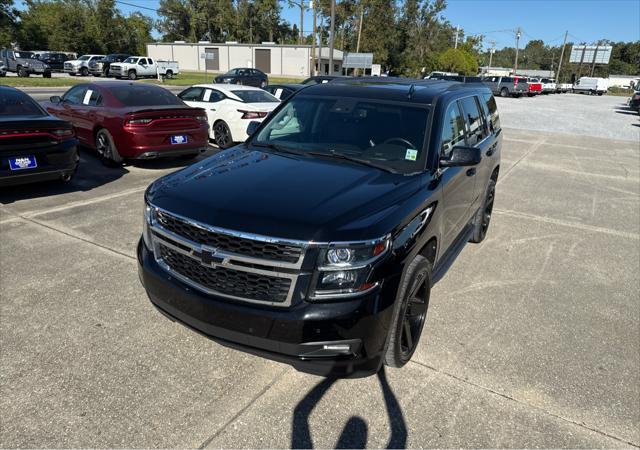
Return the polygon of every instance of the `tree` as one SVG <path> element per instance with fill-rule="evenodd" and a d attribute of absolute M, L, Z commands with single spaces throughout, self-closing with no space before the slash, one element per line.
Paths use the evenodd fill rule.
<path fill-rule="evenodd" d="M 478 65 L 474 57 L 468 52 L 462 49 L 449 48 L 441 54 L 438 59 L 439 65 L 442 70 L 459 73 L 465 75 L 475 75 L 478 71 Z"/>
<path fill-rule="evenodd" d="M 0 47 L 7 47 L 11 46 L 11 43 L 15 41 L 17 26 L 17 19 L 19 15 L 18 10 L 13 7 L 13 0 L 0 0 Z"/>

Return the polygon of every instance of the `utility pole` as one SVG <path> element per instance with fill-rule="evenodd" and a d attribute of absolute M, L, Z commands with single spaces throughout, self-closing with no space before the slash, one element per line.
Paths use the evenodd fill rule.
<path fill-rule="evenodd" d="M 454 47 L 456 50 L 458 46 L 458 42 L 459 36 L 460 26 L 458 25 L 456 28 L 455 43 Z"/>
<path fill-rule="evenodd" d="M 519 26 L 516 31 L 516 51 L 515 55 L 514 72 L 514 76 L 517 75 L 518 60 L 519 46 L 519 40 L 521 36 L 521 30 Z"/>
<path fill-rule="evenodd" d="M 312 59 L 310 75 L 312 76 L 316 75 L 316 57 L 315 53 L 316 41 L 316 16 L 317 14 L 315 2 L 317 0 L 309 0 L 309 6 L 313 13 L 312 46 L 311 52 L 312 56 Z"/>
<path fill-rule="evenodd" d="M 336 0 L 331 0 L 331 19 L 330 26 L 329 59 L 329 75 L 333 75 L 334 71 L 333 60 L 333 54 L 335 42 L 335 18 Z"/>
<path fill-rule="evenodd" d="M 361 8 L 359 21 L 358 26 L 358 33 L 357 40 L 356 53 L 359 53 L 363 24 L 364 8 L 362 1 L 361 2 Z M 359 69 L 355 69 L 357 76 L 359 73 Z"/>
<path fill-rule="evenodd" d="M 492 69 L 491 68 L 492 62 L 492 57 L 495 52 L 495 46 L 496 42 L 492 40 L 493 41 L 489 41 L 490 45 L 491 43 L 491 47 L 489 51 L 490 55 L 489 63 L 488 66 L 488 70 Z"/>
<path fill-rule="evenodd" d="M 559 79 L 560 75 L 560 71 L 562 66 L 563 57 L 567 39 L 568 33 L 568 29 L 565 33 L 563 45 L 562 47 L 560 59 L 557 72 L 556 73 L 555 82 L 557 83 Z"/>

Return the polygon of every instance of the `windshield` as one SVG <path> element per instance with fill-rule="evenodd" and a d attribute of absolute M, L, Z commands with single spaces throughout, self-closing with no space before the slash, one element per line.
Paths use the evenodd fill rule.
<path fill-rule="evenodd" d="M 341 155 L 355 158 L 402 173 L 411 173 L 422 170 L 425 155 L 424 140 L 429 110 L 424 107 L 366 99 L 305 96 L 295 96 L 269 120 L 251 143 L 255 145 L 270 146 L 316 154 L 315 156 L 335 157 Z"/>
<path fill-rule="evenodd" d="M 232 69 L 225 73 L 224 75 L 233 76 L 238 74 L 238 70 L 240 69 Z"/>
<path fill-rule="evenodd" d="M 186 106 L 180 99 L 170 92 L 160 87 L 138 84 L 132 85 L 127 85 L 111 87 L 109 90 L 124 106 L 162 106 L 167 105 Z"/>
<path fill-rule="evenodd" d="M 90 60 L 90 56 L 88 55 L 84 55 L 77 59 L 79 60 L 82 61 Z"/>
<path fill-rule="evenodd" d="M 261 90 L 236 90 L 231 92 L 238 97 L 245 103 L 270 103 L 272 102 L 277 103 L 281 101 L 269 93 L 265 91 Z"/>
<path fill-rule="evenodd" d="M 0 96 L 0 116 L 45 116 L 44 112 L 37 103 L 33 101 L 30 97 L 20 92 L 5 91 L 4 90 Z"/>
<path fill-rule="evenodd" d="M 15 52 L 15 56 L 18 58 L 21 58 L 30 59 L 34 58 L 34 54 L 31 52 L 26 51 L 23 51 L 19 52 Z"/>
<path fill-rule="evenodd" d="M 132 57 L 128 57 L 124 62 L 124 63 L 131 64 L 136 64 L 138 60 L 138 58 Z"/>

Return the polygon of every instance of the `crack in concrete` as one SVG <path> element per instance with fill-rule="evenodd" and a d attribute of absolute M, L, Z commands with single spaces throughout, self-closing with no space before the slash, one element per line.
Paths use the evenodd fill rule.
<path fill-rule="evenodd" d="M 542 408 L 522 401 L 516 398 L 482 385 L 478 384 L 445 371 L 441 370 L 422 362 L 411 360 L 410 362 L 421 367 L 431 370 L 439 374 L 446 376 L 464 384 L 480 389 L 492 394 L 514 402 L 520 405 L 540 412 L 544 414 L 566 422 L 617 441 L 621 443 L 635 447 L 640 448 L 640 444 L 629 441 L 593 427 L 589 426 L 582 422 L 578 422 L 574 420 L 564 417 Z"/>

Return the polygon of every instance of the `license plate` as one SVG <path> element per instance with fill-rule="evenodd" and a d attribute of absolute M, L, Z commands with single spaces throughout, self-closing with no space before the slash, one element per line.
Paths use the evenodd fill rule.
<path fill-rule="evenodd" d="M 185 135 L 178 135 L 174 136 L 171 136 L 171 143 L 174 144 L 183 144 L 187 142 L 187 136 Z"/>
<path fill-rule="evenodd" d="M 35 168 L 37 167 L 37 164 L 35 156 L 24 156 L 26 157 L 10 158 L 9 160 L 10 170 L 19 170 Z"/>

